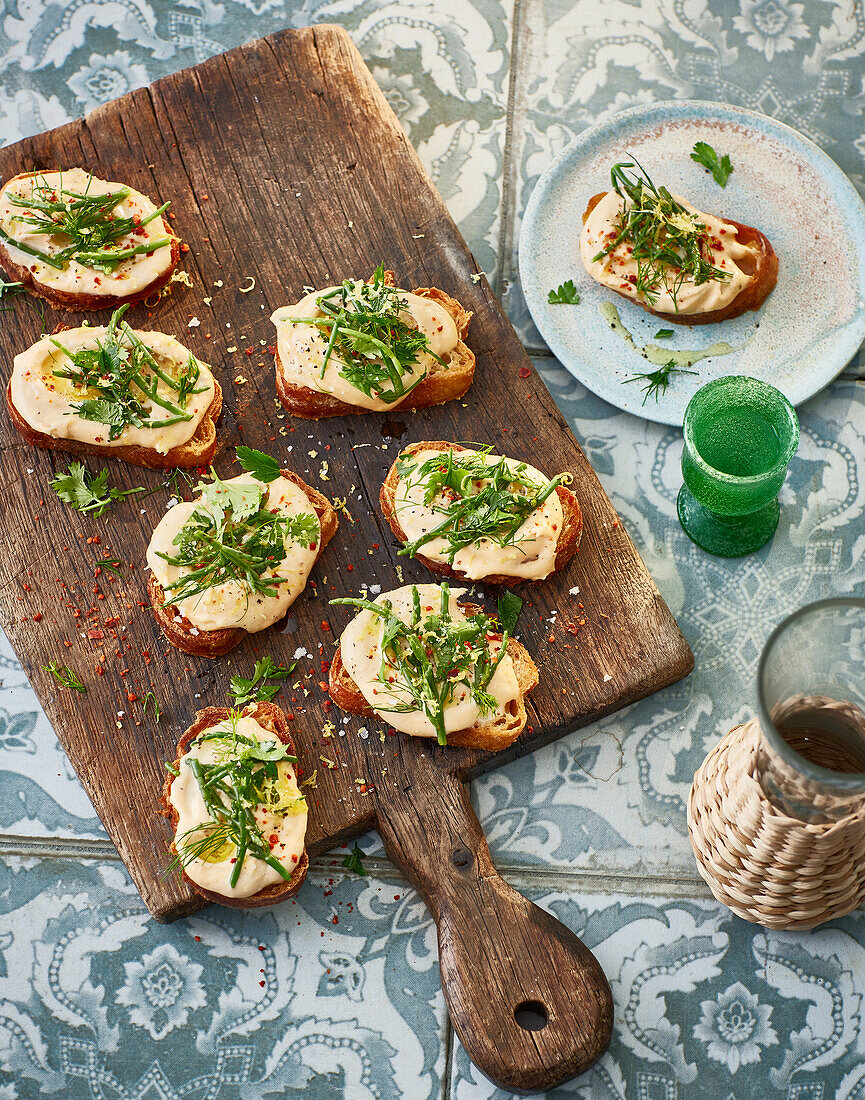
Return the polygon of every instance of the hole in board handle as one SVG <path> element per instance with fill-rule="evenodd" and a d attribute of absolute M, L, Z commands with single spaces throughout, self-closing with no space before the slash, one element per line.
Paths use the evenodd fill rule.
<path fill-rule="evenodd" d="M 514 1018 L 517 1024 L 526 1031 L 541 1031 L 547 1026 L 549 1019 L 548 1011 L 540 1001 L 525 1001 L 516 1006 L 514 1010 Z"/>

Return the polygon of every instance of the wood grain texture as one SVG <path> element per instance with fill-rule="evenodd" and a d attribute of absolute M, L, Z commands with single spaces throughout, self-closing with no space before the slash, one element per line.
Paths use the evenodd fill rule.
<path fill-rule="evenodd" d="M 556 923 L 509 890 L 495 873 L 461 783 L 682 678 L 694 664 L 690 651 L 567 424 L 535 373 L 520 377 L 529 360 L 469 252 L 346 32 L 324 25 L 251 43 L 105 105 L 82 120 L 0 150 L 0 177 L 26 169 L 81 165 L 173 204 L 174 228 L 191 247 L 181 260 L 195 287 L 178 287 L 152 311 L 137 305 L 128 320 L 174 334 L 213 366 L 226 394 L 216 467 L 228 475 L 236 442 L 269 451 L 328 496 L 346 498 L 349 512 L 288 619 L 216 661 L 187 656 L 166 646 L 148 609 L 144 565 L 146 544 L 171 495 L 155 474 L 107 461 L 114 484 L 156 487 L 151 496 L 128 499 L 100 521 L 69 510 L 47 488 L 65 456 L 28 447 L 5 416 L 0 420 L 0 527 L 7 541 L 0 562 L 0 612 L 4 626 L 77 772 L 153 916 L 171 921 L 202 904 L 176 876 L 167 875 L 169 827 L 156 813 L 166 761 L 198 708 L 223 704 L 231 675 L 249 675 L 256 654 L 288 661 L 301 646 L 315 657 L 301 662 L 302 688 L 284 691 L 278 702 L 292 714 L 303 774 L 318 776 L 310 793 L 309 852 L 316 855 L 379 824 L 388 849 L 439 918 L 444 979 L 457 1028 L 471 1055 L 510 1088 L 548 1086 L 588 1064 L 605 1043 L 610 994 L 586 950 Z M 378 490 L 400 446 L 386 435 L 404 431 L 403 443 L 426 439 L 478 440 L 552 471 L 571 470 L 585 521 L 581 549 L 563 573 L 528 591 L 520 635 L 541 670 L 541 686 L 529 698 L 529 728 L 504 754 L 444 749 L 380 732 L 381 723 L 342 720 L 318 685 L 350 609 L 328 607 L 327 598 L 357 592 L 363 583 L 387 587 L 432 579 L 421 566 L 397 557 L 398 546 L 377 508 Z M 474 385 L 464 400 L 414 414 L 376 414 L 311 423 L 286 417 L 275 396 L 270 312 L 315 287 L 367 272 L 381 261 L 402 286 L 439 286 L 475 313 L 467 340 L 479 359 Z M 569 973 L 585 1012 L 569 1030 L 560 1025 L 573 1001 L 552 1001 L 550 1031 L 471 1038 L 471 1017 L 479 1009 L 464 956 L 471 936 L 500 977 L 485 970 L 483 998 L 509 1013 L 507 979 L 528 994 L 534 973 L 548 999 L 557 973 Z M 3 318 L 0 343 L 8 376 L 13 356 L 39 336 L 37 311 L 20 301 Z M 89 688 L 85 696 L 61 689 L 41 667 L 52 658 L 75 669 Z M 472 873 L 452 871 L 447 848 L 461 834 L 471 855 Z M 122 581 L 94 573 L 101 558 L 116 556 L 125 562 Z M 142 712 L 142 698 L 152 689 L 166 710 L 161 724 Z M 494 1056 L 500 1042 L 507 1046 L 510 1069 Z M 47 313 L 47 329 L 68 318 Z M 514 943 L 501 941 L 510 924 Z"/>

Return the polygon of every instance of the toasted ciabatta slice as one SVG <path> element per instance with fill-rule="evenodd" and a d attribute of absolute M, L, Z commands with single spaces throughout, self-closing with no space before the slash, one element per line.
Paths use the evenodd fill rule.
<path fill-rule="evenodd" d="M 494 678 L 487 687 L 498 703 L 493 715 L 478 714 L 470 726 L 446 731 L 446 745 L 454 747 L 477 748 L 492 752 L 505 748 L 519 736 L 527 722 L 525 696 L 539 684 L 538 669 L 524 646 L 509 636 L 506 647 L 506 656 L 495 675 L 502 678 L 501 685 Z M 353 677 L 348 665 L 363 667 L 377 663 L 381 669 L 381 649 L 370 636 L 361 612 L 345 630 L 330 664 L 328 689 L 331 700 L 345 712 L 366 717 L 377 717 L 398 729 L 411 735 L 436 737 L 431 722 L 414 715 L 387 711 L 387 698 L 395 688 L 381 681 L 370 681 L 367 688 L 371 695 L 374 689 L 382 698 L 380 710 L 374 706 Z M 463 590 L 455 590 L 451 595 L 450 604 L 458 623 L 478 617 L 487 654 L 496 657 L 504 635 L 488 629 L 491 621 L 478 604 L 456 604 L 456 597 Z M 395 602 L 398 610 L 409 611 L 404 596 L 416 588 L 425 607 L 438 609 L 444 586 L 429 584 L 404 587 L 376 598 L 375 603 L 380 606 L 386 600 Z M 450 705 L 466 705 L 458 696 L 463 692 L 464 680 L 445 669 L 443 673 L 452 685 L 451 697 L 442 710 L 443 717 Z M 471 664 L 469 678 L 473 675 L 478 653 L 473 650 L 467 657 Z M 357 662 L 358 642 L 366 653 Z M 399 690 L 400 674 L 395 673 L 394 686 Z M 510 668 L 501 669 L 506 660 L 510 662 Z M 503 688 L 504 698 L 498 699 L 498 692 Z"/>
<path fill-rule="evenodd" d="M 778 258 L 767 237 L 759 229 L 697 210 L 681 198 L 655 186 L 644 171 L 627 176 L 628 165 L 616 165 L 613 170 L 614 190 L 593 195 L 584 214 L 580 243 L 580 256 L 589 275 L 606 288 L 668 322 L 689 326 L 721 322 L 760 308 L 777 283 Z M 678 264 L 670 263 L 670 256 L 676 256 Z"/>
<path fill-rule="evenodd" d="M 308 326 L 291 323 L 286 318 L 300 315 L 323 319 L 325 315 L 315 308 L 316 291 L 293 307 L 285 307 L 272 314 L 278 334 L 275 364 L 277 393 L 283 405 L 291 414 L 309 419 L 395 410 L 414 411 L 462 397 L 472 383 L 476 357 L 464 342 L 472 315 L 444 291 L 434 288 L 420 287 L 404 293 L 415 323 L 425 332 L 430 348 L 440 347 L 441 364 L 424 352 L 418 353 L 414 367 L 402 375 L 409 388 L 420 375 L 418 364 L 426 373 L 404 398 L 388 403 L 351 385 L 338 373 L 342 362 L 334 350 L 322 385 L 335 392 L 326 392 L 316 386 L 318 370 L 310 370 L 310 361 L 322 363 L 328 342 Z M 395 289 L 393 272 L 379 269 L 368 283 L 343 283 L 342 288 L 371 287 L 387 307 L 387 291 Z M 298 327 L 310 331 L 312 338 L 298 342 Z M 425 301 L 431 304 L 431 309 L 417 304 Z"/>
<path fill-rule="evenodd" d="M 180 256 L 180 241 L 161 214 L 170 203 L 157 208 L 148 197 L 126 185 L 104 181 L 79 168 L 65 170 L 24 172 L 7 181 L 0 190 L 0 262 L 12 278 L 57 308 L 76 311 L 104 309 L 139 302 L 164 287 L 171 278 Z"/>
<path fill-rule="evenodd" d="M 510 587 L 526 583 L 537 583 L 564 568 L 579 548 L 583 525 L 582 512 L 576 496 L 562 484 L 557 484 L 551 495 L 537 508 L 526 513 L 522 524 L 504 546 L 495 543 L 494 536 L 504 530 L 519 513 L 515 511 L 499 524 L 491 524 L 487 538 L 471 543 L 457 551 L 452 562 L 447 561 L 447 540 L 437 538 L 410 555 L 438 575 Z M 497 492 L 505 483 L 505 479 L 497 476 L 494 484 L 486 480 L 481 483 L 471 477 L 472 465 L 481 460 L 494 467 L 503 457 L 443 441 L 423 441 L 406 446 L 392 466 L 379 494 L 381 509 L 395 536 L 405 547 L 445 520 L 444 510 L 449 507 L 458 510 L 470 494 L 457 494 L 451 486 L 451 482 L 464 484 L 474 490 L 480 507 L 484 505 L 485 493 Z M 452 454 L 457 476 L 448 478 L 440 491 L 426 507 L 423 498 L 428 479 L 414 478 L 410 461 L 416 456 L 429 455 L 418 465 L 426 465 L 437 453 Z M 532 467 L 515 459 L 507 459 L 508 469 L 514 477 L 526 477 L 526 483 L 509 482 L 527 496 L 530 492 L 528 484 L 544 486 L 548 479 Z M 458 466 L 460 457 L 469 462 L 461 473 Z M 458 522 L 466 523 L 465 515 Z"/>
<path fill-rule="evenodd" d="M 125 306 L 114 313 L 109 326 L 56 330 L 16 356 L 5 399 L 14 426 L 31 445 L 81 455 L 112 456 L 137 466 L 155 469 L 190 468 L 209 465 L 217 448 L 216 424 L 222 409 L 222 392 L 208 365 L 196 359 L 178 340 L 162 332 L 133 330 L 121 320 Z M 130 363 L 137 363 L 145 384 L 154 386 L 159 399 L 175 406 L 171 410 L 145 396 L 137 384 L 126 381 Z M 193 379 L 183 396 L 152 371 L 153 363 L 178 386 L 186 371 Z M 87 403 L 94 409 L 105 406 L 104 420 L 78 415 L 76 410 Z M 112 424 L 114 409 L 120 414 L 121 422 Z M 136 424 L 143 417 L 151 426 Z M 184 421 L 177 413 L 190 417 Z"/>
<path fill-rule="evenodd" d="M 208 707 L 197 712 L 193 723 L 180 738 L 173 767 L 177 774 L 168 773 L 162 791 L 162 814 L 170 819 L 174 835 L 170 848 L 185 879 L 194 891 L 210 901 L 232 908 L 258 908 L 284 901 L 297 893 L 307 873 L 309 861 L 305 846 L 306 815 L 303 811 L 303 821 L 295 820 L 293 832 L 302 832 L 299 845 L 295 836 L 293 846 L 301 851 L 291 851 L 279 840 L 270 846 L 271 854 L 291 872 L 288 879 L 279 878 L 248 895 L 229 895 L 214 888 L 215 881 L 223 879 L 228 885 L 238 849 L 229 843 L 223 860 L 192 859 L 184 865 L 183 844 L 180 838 L 188 829 L 180 829 L 181 817 L 178 805 L 189 806 L 190 791 L 176 789 L 172 798 L 173 784 L 193 784 L 195 780 L 184 775 L 183 759 L 193 748 L 194 742 L 205 732 L 221 725 L 231 726 L 231 712 L 225 707 Z M 285 713 L 273 702 L 254 702 L 244 709 L 237 727 L 241 733 L 246 727 L 244 720 L 252 720 L 263 731 L 274 735 L 285 747 L 288 756 L 297 757 Z M 297 773 L 290 761 L 283 766 L 289 793 L 302 798 L 297 787 Z M 253 857 L 251 878 L 269 865 Z M 275 835 L 281 838 L 281 832 L 274 833 L 272 822 L 266 830 L 259 830 L 264 839 Z M 302 814 L 295 812 L 290 816 L 297 820 Z M 271 740 L 275 738 L 263 738 L 255 731 L 259 740 Z M 207 813 L 202 802 L 198 810 Z"/>
<path fill-rule="evenodd" d="M 296 552 L 306 551 L 294 573 L 294 584 L 290 581 L 278 586 L 278 597 L 258 596 L 236 582 L 217 585 L 197 597 L 173 600 L 155 574 L 166 570 L 158 551 L 171 553 L 175 536 L 201 500 L 181 503 L 168 511 L 154 531 L 147 553 L 147 560 L 151 570 L 147 583 L 154 615 L 164 635 L 173 646 L 193 655 L 211 658 L 223 655 L 239 644 L 248 633 L 254 633 L 278 621 L 305 587 L 309 572 L 337 531 L 339 524 L 335 509 L 327 499 L 290 470 L 282 469 L 279 476 L 299 490 L 318 520 L 319 530 L 314 546 L 299 547 Z M 251 629 L 241 625 L 200 626 L 195 623 L 218 623 L 222 615 L 232 622 L 245 621 Z M 242 475 L 222 484 L 230 486 L 238 482 L 261 483 Z M 298 504 L 297 494 L 288 494 L 287 513 Z M 171 575 L 179 578 L 183 572 L 175 569 Z"/>

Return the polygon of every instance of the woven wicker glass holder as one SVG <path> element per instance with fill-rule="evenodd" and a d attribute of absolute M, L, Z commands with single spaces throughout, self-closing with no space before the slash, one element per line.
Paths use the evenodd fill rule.
<path fill-rule="evenodd" d="M 806 821 L 786 814 L 768 797 L 765 787 L 765 749 L 758 720 L 754 719 L 731 730 L 710 753 L 696 773 L 688 800 L 688 828 L 699 871 L 718 900 L 744 919 L 773 929 L 809 929 L 859 907 L 865 899 L 865 801 L 852 802 L 843 817 L 823 822 Z"/>

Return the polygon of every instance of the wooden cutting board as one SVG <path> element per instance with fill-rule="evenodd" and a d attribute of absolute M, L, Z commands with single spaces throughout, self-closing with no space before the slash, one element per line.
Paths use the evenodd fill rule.
<path fill-rule="evenodd" d="M 0 177 L 34 168 L 83 167 L 171 203 L 175 229 L 189 246 L 180 265 L 193 279 L 151 310 L 139 305 L 128 316 L 134 326 L 172 332 L 214 367 L 226 396 L 217 468 L 230 475 L 236 442 L 273 453 L 328 495 L 346 499 L 341 526 L 288 620 L 213 663 L 167 647 L 147 608 L 144 548 L 172 493 L 156 474 L 107 461 L 112 484 L 156 487 L 152 495 L 128 499 L 98 520 L 63 506 L 48 485 L 69 456 L 31 449 L 0 415 L 0 525 L 5 545 L 0 561 L 0 612 L 5 630 L 97 811 L 154 917 L 170 921 L 199 908 L 201 901 L 167 869 L 169 829 L 156 814 L 164 761 L 173 758 L 175 742 L 199 707 L 224 704 L 231 675 L 250 675 L 256 654 L 288 662 L 300 649 L 303 687 L 285 690 L 279 700 L 293 716 L 304 775 L 318 774 L 310 798 L 309 850 L 317 855 L 376 826 L 390 854 L 426 898 L 439 925 L 442 971 L 454 1024 L 470 1054 L 491 1076 L 512 1088 L 545 1088 L 586 1067 L 606 1046 L 611 1018 L 608 987 L 592 957 L 566 929 L 509 889 L 496 874 L 462 782 L 679 680 L 694 664 L 691 653 L 599 482 L 540 379 L 376 84 L 344 30 L 323 25 L 257 41 L 135 91 L 68 125 L 0 150 Z M 510 749 L 495 756 L 380 733 L 382 722 L 343 721 L 318 684 L 349 613 L 326 602 L 374 583 L 385 589 L 431 577 L 401 557 L 377 507 L 379 487 L 402 442 L 438 438 L 489 442 L 552 473 L 569 469 L 586 519 L 581 549 L 567 571 L 527 592 L 520 635 L 540 667 L 541 683 L 529 700 L 529 728 Z M 417 414 L 372 415 L 311 422 L 287 418 L 275 398 L 269 313 L 314 287 L 369 273 L 381 261 L 401 286 L 440 286 L 474 312 L 468 342 L 479 358 L 474 384 L 464 400 Z M 0 344 L 8 376 L 13 356 L 40 336 L 41 322 L 34 304 L 17 299 L 0 326 Z M 549 1021 L 541 1032 L 518 1027 L 501 999 L 542 1002 Z M 64 689 L 41 667 L 52 659 L 73 669 L 88 687 L 85 695 Z M 158 724 L 141 710 L 146 692 L 154 691 L 166 713 Z M 97 571 L 100 559 L 121 558 L 122 580 Z M 45 326 L 79 323 L 77 317 L 46 310 Z"/>

